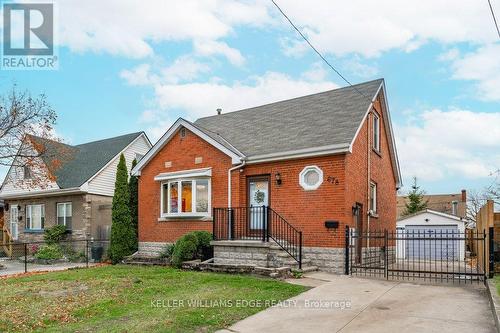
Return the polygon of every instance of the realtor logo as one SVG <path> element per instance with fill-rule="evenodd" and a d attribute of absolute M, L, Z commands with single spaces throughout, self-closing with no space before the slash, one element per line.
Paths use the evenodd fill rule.
<path fill-rule="evenodd" d="M 2 69 L 18 70 L 35 69 L 57 69 L 57 57 L 54 52 L 54 4 L 50 3 L 4 3 L 2 7 L 3 11 L 3 48 L 1 65 Z"/>

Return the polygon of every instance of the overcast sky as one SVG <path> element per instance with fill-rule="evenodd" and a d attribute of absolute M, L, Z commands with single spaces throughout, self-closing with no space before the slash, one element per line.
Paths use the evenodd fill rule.
<path fill-rule="evenodd" d="M 225 112 L 330 89 L 346 85 L 302 41 L 269 0 L 257 1 L 187 1 L 67 0 L 57 2 L 58 19 L 56 26 L 60 66 L 58 71 L 4 71 L 0 73 L 1 88 L 5 92 L 14 83 L 35 93 L 45 93 L 59 115 L 56 133 L 69 143 L 80 143 L 144 129 L 153 142 L 180 116 L 193 120 L 201 116 L 213 115 L 219 106 Z M 428 193 L 459 192 L 461 188 L 478 189 L 492 182 L 491 172 L 500 167 L 500 44 L 486 0 L 354 1 L 303 1 L 277 0 L 281 7 L 326 57 L 348 78 L 355 83 L 382 77 L 386 80 L 389 101 L 406 192 L 412 176 L 417 176 Z M 492 0 L 492 4 L 500 17 L 500 0 Z"/>

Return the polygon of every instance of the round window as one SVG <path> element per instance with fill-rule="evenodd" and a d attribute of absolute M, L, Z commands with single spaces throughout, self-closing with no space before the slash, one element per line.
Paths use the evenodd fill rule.
<path fill-rule="evenodd" d="M 305 184 L 309 186 L 313 186 L 318 183 L 319 179 L 319 173 L 315 170 L 308 170 L 304 175 L 304 180 Z"/>
<path fill-rule="evenodd" d="M 306 190 L 314 190 L 318 188 L 321 184 L 323 181 L 323 173 L 321 169 L 319 167 L 315 166 L 306 166 L 302 171 L 299 176 L 299 182 L 302 187 Z"/>

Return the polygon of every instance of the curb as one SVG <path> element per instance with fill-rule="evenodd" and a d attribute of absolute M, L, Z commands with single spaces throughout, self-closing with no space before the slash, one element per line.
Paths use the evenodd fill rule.
<path fill-rule="evenodd" d="M 486 285 L 488 292 L 490 303 L 491 308 L 493 315 L 495 323 L 496 331 L 498 333 L 500 333 L 500 323 L 499 319 L 500 315 L 500 297 L 497 292 L 497 289 L 492 279 L 487 279 L 486 281 Z"/>

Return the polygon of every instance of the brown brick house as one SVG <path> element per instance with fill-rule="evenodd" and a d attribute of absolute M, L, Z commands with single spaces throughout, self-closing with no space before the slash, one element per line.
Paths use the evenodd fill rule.
<path fill-rule="evenodd" d="M 464 218 L 466 218 L 467 208 L 467 193 L 464 188 L 461 193 L 443 194 L 428 194 L 423 196 L 423 201 L 427 201 L 427 208 L 435 211 L 449 214 Z M 397 196 L 397 208 L 398 218 L 402 216 L 408 201 L 408 196 Z"/>
<path fill-rule="evenodd" d="M 383 79 L 357 85 L 229 113 L 199 119 L 193 123 L 183 119 L 178 119 L 145 156 L 133 171 L 139 177 L 139 252 L 147 254 L 160 251 L 164 244 L 175 242 L 181 235 L 194 230 L 214 231 L 215 261 L 222 263 L 243 263 L 270 266 L 268 250 L 275 243 L 297 260 L 297 243 L 302 242 L 301 254 L 314 264 L 331 271 L 340 271 L 343 266 L 345 225 L 363 231 L 396 227 L 396 191 L 400 184 L 400 174 Z M 260 247 L 259 251 L 245 252 L 242 248 Z"/>
<path fill-rule="evenodd" d="M 142 157 L 152 146 L 144 132 L 139 132 L 77 145 L 69 145 L 50 140 L 34 137 L 29 137 L 36 145 L 45 147 L 35 166 L 42 171 L 37 182 L 33 182 L 33 167 L 19 163 L 13 163 L 3 182 L 0 192 L 0 197 L 5 203 L 4 230 L 12 241 L 26 242 L 43 240 L 44 229 L 63 223 L 70 232 L 73 239 L 84 239 L 92 237 L 101 239 L 108 237 L 111 224 L 111 207 L 117 166 L 120 154 L 124 154 L 129 170 L 133 159 Z M 53 169 L 51 161 L 57 158 L 60 162 L 59 168 Z"/>

